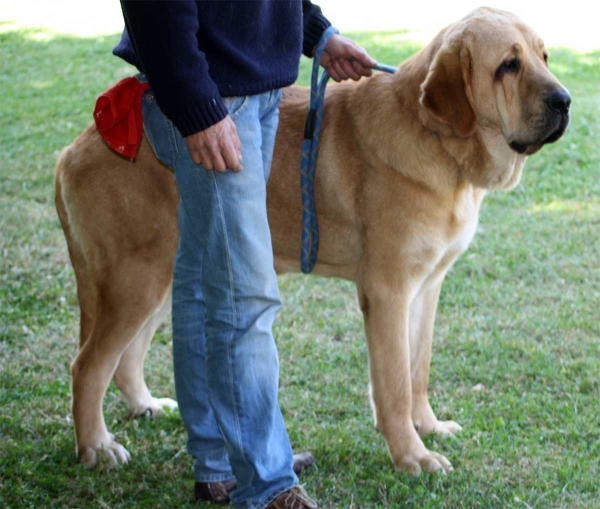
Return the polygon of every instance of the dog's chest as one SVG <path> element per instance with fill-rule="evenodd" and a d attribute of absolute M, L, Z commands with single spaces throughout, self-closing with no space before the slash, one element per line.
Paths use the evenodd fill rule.
<path fill-rule="evenodd" d="M 449 212 L 446 224 L 439 224 L 436 232 L 432 236 L 432 240 L 435 239 L 429 247 L 436 246 L 430 250 L 436 254 L 429 259 L 433 262 L 429 265 L 429 269 L 426 279 L 444 274 L 462 253 L 467 249 L 473 238 L 476 232 L 478 223 L 478 216 L 480 200 L 475 199 L 473 200 L 469 199 L 459 207 Z"/>
<path fill-rule="evenodd" d="M 447 251 L 453 254 L 457 257 L 467 249 L 471 242 L 476 232 L 478 223 L 478 215 L 477 213 L 467 221 L 459 231 L 458 235 L 454 239 L 449 245 Z"/>

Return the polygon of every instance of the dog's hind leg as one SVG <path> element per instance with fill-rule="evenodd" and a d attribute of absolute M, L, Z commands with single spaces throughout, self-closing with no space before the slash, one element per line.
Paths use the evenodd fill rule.
<path fill-rule="evenodd" d="M 153 398 L 146 384 L 143 373 L 145 356 L 148 348 L 157 328 L 163 321 L 170 311 L 171 303 L 171 296 L 169 292 L 154 315 L 140 332 L 122 356 L 114 376 L 115 383 L 120 390 L 133 416 L 144 416 L 153 417 L 163 412 L 165 408 L 172 410 L 177 408 L 177 402 L 169 398 Z"/>
<path fill-rule="evenodd" d="M 146 267 L 138 260 L 122 260 L 106 277 L 99 293 L 95 320 L 91 332 L 71 366 L 73 385 L 73 413 L 76 435 L 78 455 L 85 466 L 92 467 L 104 460 L 109 467 L 128 462 L 130 456 L 126 449 L 116 441 L 113 435 L 109 434 L 103 417 L 102 408 L 103 399 L 108 385 L 123 355 L 135 339 L 148 324 L 164 299 L 168 289 L 169 280 L 152 271 L 152 267 Z"/>
<path fill-rule="evenodd" d="M 73 234 L 72 228 L 63 195 L 63 186 L 62 181 L 66 172 L 64 159 L 66 151 L 61 156 L 56 170 L 55 189 L 55 203 L 61 226 L 65 235 L 70 259 L 76 276 L 77 284 L 77 294 L 80 310 L 80 347 L 81 349 L 91 333 L 95 317 L 95 312 L 97 296 L 97 287 L 90 271 L 90 266 L 79 244 Z"/>
<path fill-rule="evenodd" d="M 438 282 L 424 285 L 410 306 L 409 328 L 412 398 L 412 415 L 413 423 L 420 437 L 433 432 L 439 435 L 453 435 L 462 429 L 460 425 L 453 421 L 438 421 L 430 405 L 427 394 L 432 348 L 432 343 L 436 311 L 443 279 Z"/>

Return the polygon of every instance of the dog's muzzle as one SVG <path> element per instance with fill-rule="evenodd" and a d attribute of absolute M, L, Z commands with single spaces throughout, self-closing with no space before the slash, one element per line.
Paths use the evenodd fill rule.
<path fill-rule="evenodd" d="M 543 126 L 540 130 L 541 136 L 541 141 L 528 142 L 524 142 L 516 140 L 509 142 L 510 146 L 516 153 L 530 155 L 538 151 L 543 145 L 556 142 L 565 132 L 568 126 L 570 119 L 570 113 L 571 97 L 567 90 L 561 87 L 550 92 L 546 98 L 546 103 L 547 109 Z"/>

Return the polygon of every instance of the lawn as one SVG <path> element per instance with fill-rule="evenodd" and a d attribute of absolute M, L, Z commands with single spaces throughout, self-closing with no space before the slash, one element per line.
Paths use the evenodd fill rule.
<path fill-rule="evenodd" d="M 427 446 L 446 455 L 456 468 L 452 475 L 411 477 L 394 471 L 381 436 L 374 430 L 367 393 L 367 355 L 361 316 L 352 283 L 295 275 L 280 278 L 284 304 L 275 329 L 281 357 L 281 403 L 295 449 L 313 451 L 319 465 L 301 479 L 323 508 L 461 507 L 597 507 L 600 503 L 600 239 L 600 51 L 585 54 L 562 48 L 551 49 L 550 67 L 573 95 L 572 122 L 566 137 L 530 159 L 517 190 L 490 195 L 483 207 L 479 231 L 469 251 L 456 264 L 443 287 L 436 327 L 430 387 L 432 404 L 439 418 L 457 420 L 465 430 L 455 439 L 426 438 Z M 59 151 L 90 123 L 95 99 L 102 91 L 134 70 L 109 54 L 118 37 L 82 38 L 58 36 L 37 29 L 1 32 L 0 181 L 0 506 L 37 508 L 200 507 L 191 499 L 191 458 L 186 454 L 184 426 L 177 413 L 155 420 L 131 419 L 114 385 L 104 399 L 107 425 L 134 456 L 130 464 L 112 471 L 87 471 L 76 462 L 70 407 L 70 363 L 78 349 L 78 312 L 74 277 L 53 203 L 53 167 Z M 160 327 L 146 362 L 147 381 L 156 396 L 174 396 L 170 346 L 170 324 Z M 399 33 L 353 34 L 379 61 L 395 64 L 419 49 Z M 307 83 L 308 64 L 302 63 L 301 81 Z"/>

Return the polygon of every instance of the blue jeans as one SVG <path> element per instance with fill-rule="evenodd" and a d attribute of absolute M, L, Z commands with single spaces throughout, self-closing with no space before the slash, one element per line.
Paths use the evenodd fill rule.
<path fill-rule="evenodd" d="M 174 268 L 172 322 L 175 381 L 180 411 L 188 432 L 188 450 L 195 459 L 194 473 L 196 481 L 211 482 L 237 477 L 238 487 L 230 496 L 237 507 L 262 509 L 280 494 L 299 483 L 293 468 L 293 454 L 278 402 L 279 360 L 272 332 L 272 324 L 280 303 L 266 208 L 266 188 L 271 166 L 281 92 L 274 91 L 256 96 L 225 98 L 226 103 L 242 144 L 243 168 L 242 173 L 207 171 L 191 161 L 185 140 L 156 104 L 151 88 L 143 98 L 144 130 L 158 158 L 173 169 L 180 194 L 179 217 L 180 240 Z"/>

